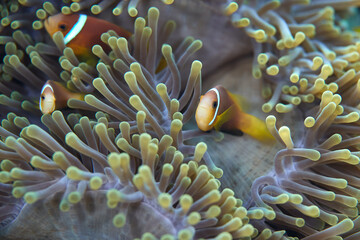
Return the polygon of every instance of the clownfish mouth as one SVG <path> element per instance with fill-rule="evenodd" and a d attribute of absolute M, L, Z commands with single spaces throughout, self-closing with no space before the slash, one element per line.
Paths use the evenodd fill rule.
<path fill-rule="evenodd" d="M 54 99 L 49 96 L 44 98 L 46 99 L 44 100 L 42 100 L 40 104 L 40 111 L 44 114 L 51 114 L 55 109 L 55 99 Z"/>
<path fill-rule="evenodd" d="M 196 111 L 195 117 L 196 121 L 197 124 L 200 130 L 204 131 L 208 131 L 212 129 L 212 124 L 209 124 L 211 119 L 208 118 L 211 117 L 212 119 L 212 116 L 209 116 L 209 111 L 208 107 L 200 105 L 199 105 Z"/>

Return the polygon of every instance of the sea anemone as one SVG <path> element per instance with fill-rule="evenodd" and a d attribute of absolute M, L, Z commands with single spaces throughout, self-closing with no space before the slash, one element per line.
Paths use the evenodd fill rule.
<path fill-rule="evenodd" d="M 270 112 L 273 108 L 280 113 L 289 112 L 302 103 L 311 103 L 317 98 L 321 98 L 322 93 L 328 90 L 332 92 L 343 91 L 357 82 L 358 78 L 357 73 L 359 56 L 357 39 L 357 34 L 347 29 L 346 24 L 339 16 L 351 7 L 360 5 L 358 1 L 348 1 L 344 3 L 340 1 L 325 2 L 321 1 L 284 1 L 272 0 L 256 2 L 251 0 L 248 4 L 242 4 L 230 11 L 232 23 L 237 27 L 243 28 L 252 41 L 254 53 L 252 72 L 254 78 L 262 78 L 264 82 L 262 94 L 265 98 L 272 98 L 261 107 L 264 112 Z"/>
<path fill-rule="evenodd" d="M 0 42 L 6 46 L 0 52 L 6 54 L 1 65 L 0 102 L 7 113 L 0 125 L 0 235 L 6 239 L 77 239 L 80 238 L 162 239 L 218 238 L 218 239 L 335 239 L 340 236 L 346 239 L 356 239 L 360 225 L 358 216 L 358 48 L 356 33 L 348 31 L 341 20 L 347 9 L 358 4 L 356 1 L 76 1 L 66 2 L 13 1 L 1 5 L 2 24 Z M 251 43 L 255 57 L 252 59 L 252 73 L 254 78 L 251 86 L 259 85 L 257 79 L 263 78 L 262 89 L 254 96 L 258 100 L 261 95 L 270 100 L 262 106 L 264 113 L 275 109 L 276 116 L 267 116 L 266 125 L 284 149 L 279 150 L 279 145 L 265 145 L 247 137 L 226 136 L 225 142 L 214 142 L 219 140 L 217 133 L 203 133 L 193 128 L 191 120 L 201 93 L 202 75 L 209 77 L 203 84 L 212 85 L 212 79 L 238 70 L 238 63 L 227 63 L 252 51 L 246 44 Z M 111 31 L 102 34 L 101 40 L 111 48 L 109 53 L 99 45 L 93 45 L 92 52 L 100 60 L 95 64 L 80 61 L 71 48 L 65 46 L 62 34 L 54 34 L 52 40 L 44 31 L 42 20 L 61 11 L 62 13 L 84 12 L 130 27 L 133 21 L 133 37 L 128 41 Z M 86 94 L 84 101 L 69 99 L 68 108 L 41 116 L 36 103 L 42 86 L 48 78 L 65 83 L 68 89 Z M 229 172 L 236 168 L 240 147 L 257 152 L 261 159 L 274 159 L 274 169 L 265 172 L 256 167 L 254 176 L 236 175 Z M 202 25 L 203 30 L 192 24 L 181 13 L 198 23 L 213 23 L 221 27 L 215 35 L 212 26 Z M 243 80 L 232 76 L 229 79 L 236 88 L 244 85 Z M 231 149 L 224 154 L 213 154 L 214 149 Z M 226 74 L 221 70 L 223 64 L 235 66 L 235 71 L 225 67 Z M 299 113 L 294 125 L 286 120 Z M 249 162 L 255 160 L 246 155 L 243 160 Z M 195 137 L 206 137 L 206 144 Z M 188 64 L 190 58 L 200 59 Z M 221 34 L 228 43 L 219 40 Z M 105 15 L 109 12 L 120 18 Z M 256 177 L 250 190 L 249 183 Z M 237 197 L 250 199 L 244 202 Z"/>
<path fill-rule="evenodd" d="M 269 130 L 285 145 L 286 149 L 281 150 L 275 155 L 274 170 L 267 175 L 261 177 L 254 181 L 251 191 L 252 198 L 256 206 L 260 206 L 275 211 L 276 217 L 270 225 L 276 222 L 277 226 L 285 226 L 310 239 L 325 239 L 335 235 L 340 235 L 352 229 L 355 224 L 350 220 L 358 217 L 357 207 L 359 195 L 357 180 L 359 159 L 356 151 L 351 150 L 356 138 L 347 135 L 342 132 L 330 135 L 329 129 L 335 124 L 346 124 L 358 121 L 359 115 L 355 112 L 343 115 L 343 108 L 340 104 L 341 96 L 326 90 L 322 95 L 320 105 L 313 114 L 305 119 L 304 124 L 307 129 L 302 141 L 294 144 L 288 127 L 282 127 L 277 130 L 275 125 L 276 117 L 270 116 L 266 119 Z"/>
<path fill-rule="evenodd" d="M 10 150 L 4 151 L 8 159 L 2 161 L 1 182 L 6 183 L 12 182 L 12 191 L 7 184 L 3 184 L 1 191 L 5 195 L 1 205 L 8 211 L 2 211 L 3 226 L 2 234 L 11 239 L 16 239 L 20 230 L 25 237 L 37 225 L 44 221 L 37 218 L 38 214 L 54 219 L 44 230 L 31 235 L 30 239 L 49 237 L 53 239 L 70 238 L 122 236 L 128 238 L 142 237 L 149 235 L 160 237 L 167 234 L 182 239 L 189 239 L 193 237 L 203 237 L 216 236 L 226 231 L 234 236 L 250 236 L 253 232 L 253 226 L 246 224 L 246 209 L 241 206 L 241 202 L 233 197 L 234 193 L 229 188 L 219 192 L 219 183 L 205 166 L 197 166 L 202 154 L 200 149 L 188 162 L 181 152 L 171 145 L 173 141 L 169 135 L 165 135 L 159 140 L 146 133 L 130 135 L 130 125 L 126 122 L 121 123 L 121 133 L 115 141 L 114 129 L 106 127 L 106 117 L 99 118 L 98 122 L 89 121 L 88 117 L 82 117 L 72 132 L 60 111 L 56 111 L 51 116 L 43 117 L 43 121 L 60 121 L 66 124 L 61 130 L 67 132 L 64 140 L 67 146 L 62 146 L 51 135 L 35 125 L 29 125 L 21 129 L 21 137 L 8 136 L 5 141 L 5 145 Z M 104 222 L 104 229 L 91 231 L 87 229 L 98 222 Z M 149 221 L 158 223 L 160 227 L 148 226 Z M 15 201 L 9 194 L 25 200 Z M 58 130 L 55 124 L 51 132 Z M 120 148 L 128 147 L 120 154 Z M 21 218 L 29 224 L 23 225 Z"/>
<path fill-rule="evenodd" d="M 173 54 L 170 45 L 163 44 L 162 52 L 168 67 L 156 74 L 157 25 L 159 12 L 156 8 L 149 8 L 147 28 L 143 17 L 135 20 L 134 57 L 130 55 L 126 39 L 104 34 L 114 55 L 107 55 L 100 46 L 94 46 L 93 51 L 102 61 L 94 68 L 88 65 L 86 71 L 72 65 L 79 62 L 69 48 L 64 48 L 64 56 L 60 58 L 60 64 L 66 70 L 72 73 L 70 81 L 81 90 L 91 92 L 98 90 L 103 101 L 90 94 L 86 95 L 85 101 L 69 100 L 68 107 L 96 112 L 96 121 L 72 113 L 66 118 L 59 110 L 40 119 L 48 129 L 50 133 L 11 112 L 2 124 L 3 154 L 1 177 L 4 209 L 2 234 L 8 238 L 16 238 L 20 228 L 24 235 L 38 223 L 30 219 L 30 225 L 22 226 L 16 225 L 22 218 L 29 219 L 38 208 L 55 209 L 48 217 L 61 219 L 58 224 L 54 222 L 43 231 L 29 238 L 70 238 L 94 236 L 94 232 L 88 231 L 86 227 L 99 221 L 105 216 L 113 223 L 112 230 L 96 230 L 100 237 L 123 236 L 129 238 L 151 236 L 176 236 L 181 239 L 222 236 L 244 237 L 253 235 L 254 229 L 248 223 L 247 210 L 241 206 L 242 201 L 233 197 L 234 193 L 229 188 L 219 192 L 220 183 L 214 178 L 222 175 L 221 170 L 215 167 L 207 153 L 205 143 L 199 143 L 195 146 L 185 145 L 183 141 L 197 133 L 182 130 L 183 122 L 188 121 L 196 106 L 195 102 L 200 97 L 201 64 L 198 60 L 193 62 L 188 80 L 183 80 L 179 71 L 192 53 L 201 47 L 201 42 L 188 38 L 179 46 L 179 50 Z M 84 226 L 78 225 L 75 230 L 68 225 L 69 221 L 61 218 L 70 218 L 72 211 L 82 211 L 87 219 Z M 17 55 L 7 56 L 15 74 L 26 75 Z M 96 202 L 103 202 L 107 198 L 107 207 L 103 204 L 91 215 L 86 209 Z M 162 227 L 155 229 L 146 227 L 150 217 Z M 54 40 L 57 46 L 64 46 L 62 36 L 56 33 Z M 165 33 L 174 26 L 170 22 L 165 27 Z M 208 167 L 197 165 L 204 158 Z M 91 73 L 97 71 L 99 77 L 92 77 Z M 48 64 L 39 58 L 42 67 Z M 10 208 L 12 202 L 16 202 L 16 208 Z M 132 227 L 135 220 L 137 228 Z"/>

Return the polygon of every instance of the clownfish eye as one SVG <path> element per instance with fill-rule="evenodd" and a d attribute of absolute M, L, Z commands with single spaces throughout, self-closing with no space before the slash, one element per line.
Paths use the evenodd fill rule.
<path fill-rule="evenodd" d="M 45 100 L 45 96 L 42 95 L 41 98 L 41 100 Z"/>
<path fill-rule="evenodd" d="M 216 108 L 217 106 L 217 102 L 215 102 L 217 101 L 213 102 L 213 108 Z"/>
<path fill-rule="evenodd" d="M 67 28 L 68 27 L 64 24 L 59 24 L 58 28 L 62 31 L 65 31 Z"/>

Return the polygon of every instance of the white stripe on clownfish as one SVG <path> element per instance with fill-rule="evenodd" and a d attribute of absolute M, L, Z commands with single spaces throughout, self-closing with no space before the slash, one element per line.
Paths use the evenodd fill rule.
<path fill-rule="evenodd" d="M 78 21 L 76 23 L 66 35 L 64 38 L 64 41 L 65 45 L 67 44 L 79 34 L 83 28 L 87 20 L 87 15 L 83 14 L 80 14 L 79 17 Z"/>
<path fill-rule="evenodd" d="M 42 95 L 46 88 L 50 88 L 53 93 L 54 91 L 51 85 L 49 84 L 45 84 L 42 89 L 41 92 L 40 96 L 40 100 L 39 103 L 40 101 L 39 108 L 40 106 L 40 111 L 44 111 L 42 109 L 41 103 L 42 101 L 41 97 L 42 99 Z"/>
<path fill-rule="evenodd" d="M 212 88 L 207 92 L 214 91 L 216 93 L 217 97 L 217 105 L 216 110 L 214 114 L 213 119 L 210 121 L 209 126 L 214 122 L 217 116 L 220 104 L 220 95 L 218 89 L 214 88 Z"/>
<path fill-rule="evenodd" d="M 41 91 L 41 95 L 48 86 L 50 88 L 53 93 L 54 91 L 51 85 L 49 84 L 45 84 L 42 89 Z"/>

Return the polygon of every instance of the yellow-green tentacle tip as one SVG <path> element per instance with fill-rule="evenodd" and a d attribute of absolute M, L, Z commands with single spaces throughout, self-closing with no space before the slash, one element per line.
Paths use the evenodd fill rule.
<path fill-rule="evenodd" d="M 189 240 L 193 238 L 193 233 L 188 229 L 182 229 L 184 230 L 180 230 L 177 237 L 178 237 L 179 240 Z"/>
<path fill-rule="evenodd" d="M 239 6 L 238 5 L 236 2 L 230 2 L 232 3 L 228 4 L 224 10 L 224 14 L 227 16 L 229 16 L 233 14 L 233 13 L 237 11 Z"/>
<path fill-rule="evenodd" d="M 180 205 L 184 212 L 187 212 L 189 210 L 193 203 L 193 200 L 191 196 L 186 194 L 180 197 Z"/>
<path fill-rule="evenodd" d="M 103 181 L 99 176 L 95 176 L 91 178 L 89 184 L 89 185 L 92 190 L 96 190 L 100 188 L 102 186 L 103 182 Z"/>
<path fill-rule="evenodd" d="M 75 2 L 70 5 L 70 9 L 74 12 L 77 12 L 81 10 L 81 7 L 79 3 Z"/>
<path fill-rule="evenodd" d="M 264 212 L 260 209 L 251 209 L 253 210 L 249 210 L 247 216 L 251 219 L 262 219 L 264 216 Z"/>
<path fill-rule="evenodd" d="M 303 197 L 299 194 L 289 194 L 289 201 L 292 203 L 297 204 L 301 204 L 303 200 Z"/>
<path fill-rule="evenodd" d="M 201 142 L 197 144 L 195 148 L 194 159 L 194 161 L 199 162 L 200 162 L 202 158 L 207 150 L 207 145 L 203 142 Z"/>
<path fill-rule="evenodd" d="M 231 240 L 233 239 L 232 235 L 228 232 L 223 232 L 221 233 L 217 236 L 216 236 L 215 240 Z"/>
<path fill-rule="evenodd" d="M 13 168 L 10 173 L 10 175 L 12 178 L 19 179 L 23 179 L 24 172 L 25 171 L 20 168 Z"/>
<path fill-rule="evenodd" d="M 128 8 L 128 14 L 132 17 L 136 17 L 138 13 L 138 11 L 135 7 L 132 7 Z"/>
<path fill-rule="evenodd" d="M 304 121 L 304 123 L 305 127 L 310 128 L 314 126 L 316 121 L 315 120 L 313 117 L 307 117 Z"/>
<path fill-rule="evenodd" d="M 215 178 L 221 178 L 223 175 L 223 170 L 221 168 L 215 167 L 211 169 L 210 168 L 210 172 L 214 175 Z"/>
<path fill-rule="evenodd" d="M 67 168 L 66 173 L 69 179 L 77 181 L 85 179 L 82 176 L 82 171 L 76 167 L 75 166 L 71 166 Z"/>
<path fill-rule="evenodd" d="M 279 67 L 275 65 L 273 65 L 269 66 L 266 70 L 266 73 L 269 75 L 274 76 L 278 74 L 279 72 Z"/>
<path fill-rule="evenodd" d="M 309 206 L 301 206 L 303 207 L 299 209 L 299 211 L 308 216 L 313 217 L 315 218 L 320 216 L 320 210 L 317 206 L 313 205 Z"/>
<path fill-rule="evenodd" d="M 164 4 L 169 5 L 173 3 L 175 1 L 173 0 L 162 0 L 162 1 Z"/>
<path fill-rule="evenodd" d="M 39 199 L 38 196 L 39 195 L 35 192 L 27 192 L 24 196 L 24 200 L 29 204 L 31 204 L 35 202 Z"/>
<path fill-rule="evenodd" d="M 201 217 L 199 213 L 197 212 L 194 212 L 190 213 L 187 219 L 188 224 L 192 225 L 196 225 L 201 219 Z"/>
<path fill-rule="evenodd" d="M 69 211 L 71 206 L 69 202 L 67 200 L 63 199 L 60 203 L 59 208 L 62 212 L 67 212 Z"/>
<path fill-rule="evenodd" d="M 166 193 L 161 193 L 158 197 L 158 202 L 161 207 L 165 209 L 169 208 L 172 204 L 172 198 L 170 194 Z"/>
<path fill-rule="evenodd" d="M 305 220 L 302 218 L 296 218 L 295 223 L 296 226 L 299 227 L 303 227 L 305 224 Z"/>
<path fill-rule="evenodd" d="M 81 200 L 81 196 L 80 192 L 74 191 L 76 192 L 71 192 L 68 196 L 68 201 L 73 204 L 77 203 Z"/>
<path fill-rule="evenodd" d="M 91 12 L 96 15 L 97 14 L 101 13 L 102 9 L 99 5 L 93 5 L 91 8 Z"/>
<path fill-rule="evenodd" d="M 148 11 L 148 18 L 157 19 L 159 18 L 159 13 L 160 15 L 159 9 L 155 7 L 151 7 Z"/>
<path fill-rule="evenodd" d="M 219 216 L 221 212 L 221 208 L 219 206 L 215 205 L 211 206 L 206 212 L 206 218 L 214 218 Z M 237 216 L 235 213 L 234 216 Z M 245 213 L 244 216 L 246 215 Z"/>
<path fill-rule="evenodd" d="M 126 216 L 122 213 L 118 213 L 120 214 L 115 215 L 113 219 L 113 223 L 115 227 L 120 228 L 124 226 L 126 222 Z"/>
<path fill-rule="evenodd" d="M 12 195 L 16 198 L 21 198 L 26 192 L 25 188 L 23 187 L 14 187 L 12 191 Z"/>
<path fill-rule="evenodd" d="M 294 146 L 294 144 L 291 138 L 291 136 L 290 129 L 288 127 L 284 126 L 279 129 L 279 134 L 284 143 L 288 149 L 292 149 Z"/>
<path fill-rule="evenodd" d="M 12 181 L 12 179 L 9 172 L 5 172 L 3 171 L 1 172 L 0 173 L 0 182 L 2 183 L 6 183 Z"/>
<path fill-rule="evenodd" d="M 160 240 L 175 240 L 176 239 L 173 235 L 169 234 L 164 234 L 166 235 L 161 236 Z"/>
<path fill-rule="evenodd" d="M 2 160 L 0 164 L 0 168 L 4 171 L 9 172 L 14 168 L 17 166 L 11 161 L 9 160 L 4 159 L 6 160 Z M 1 178 L 0 181 L 1 183 Z"/>

